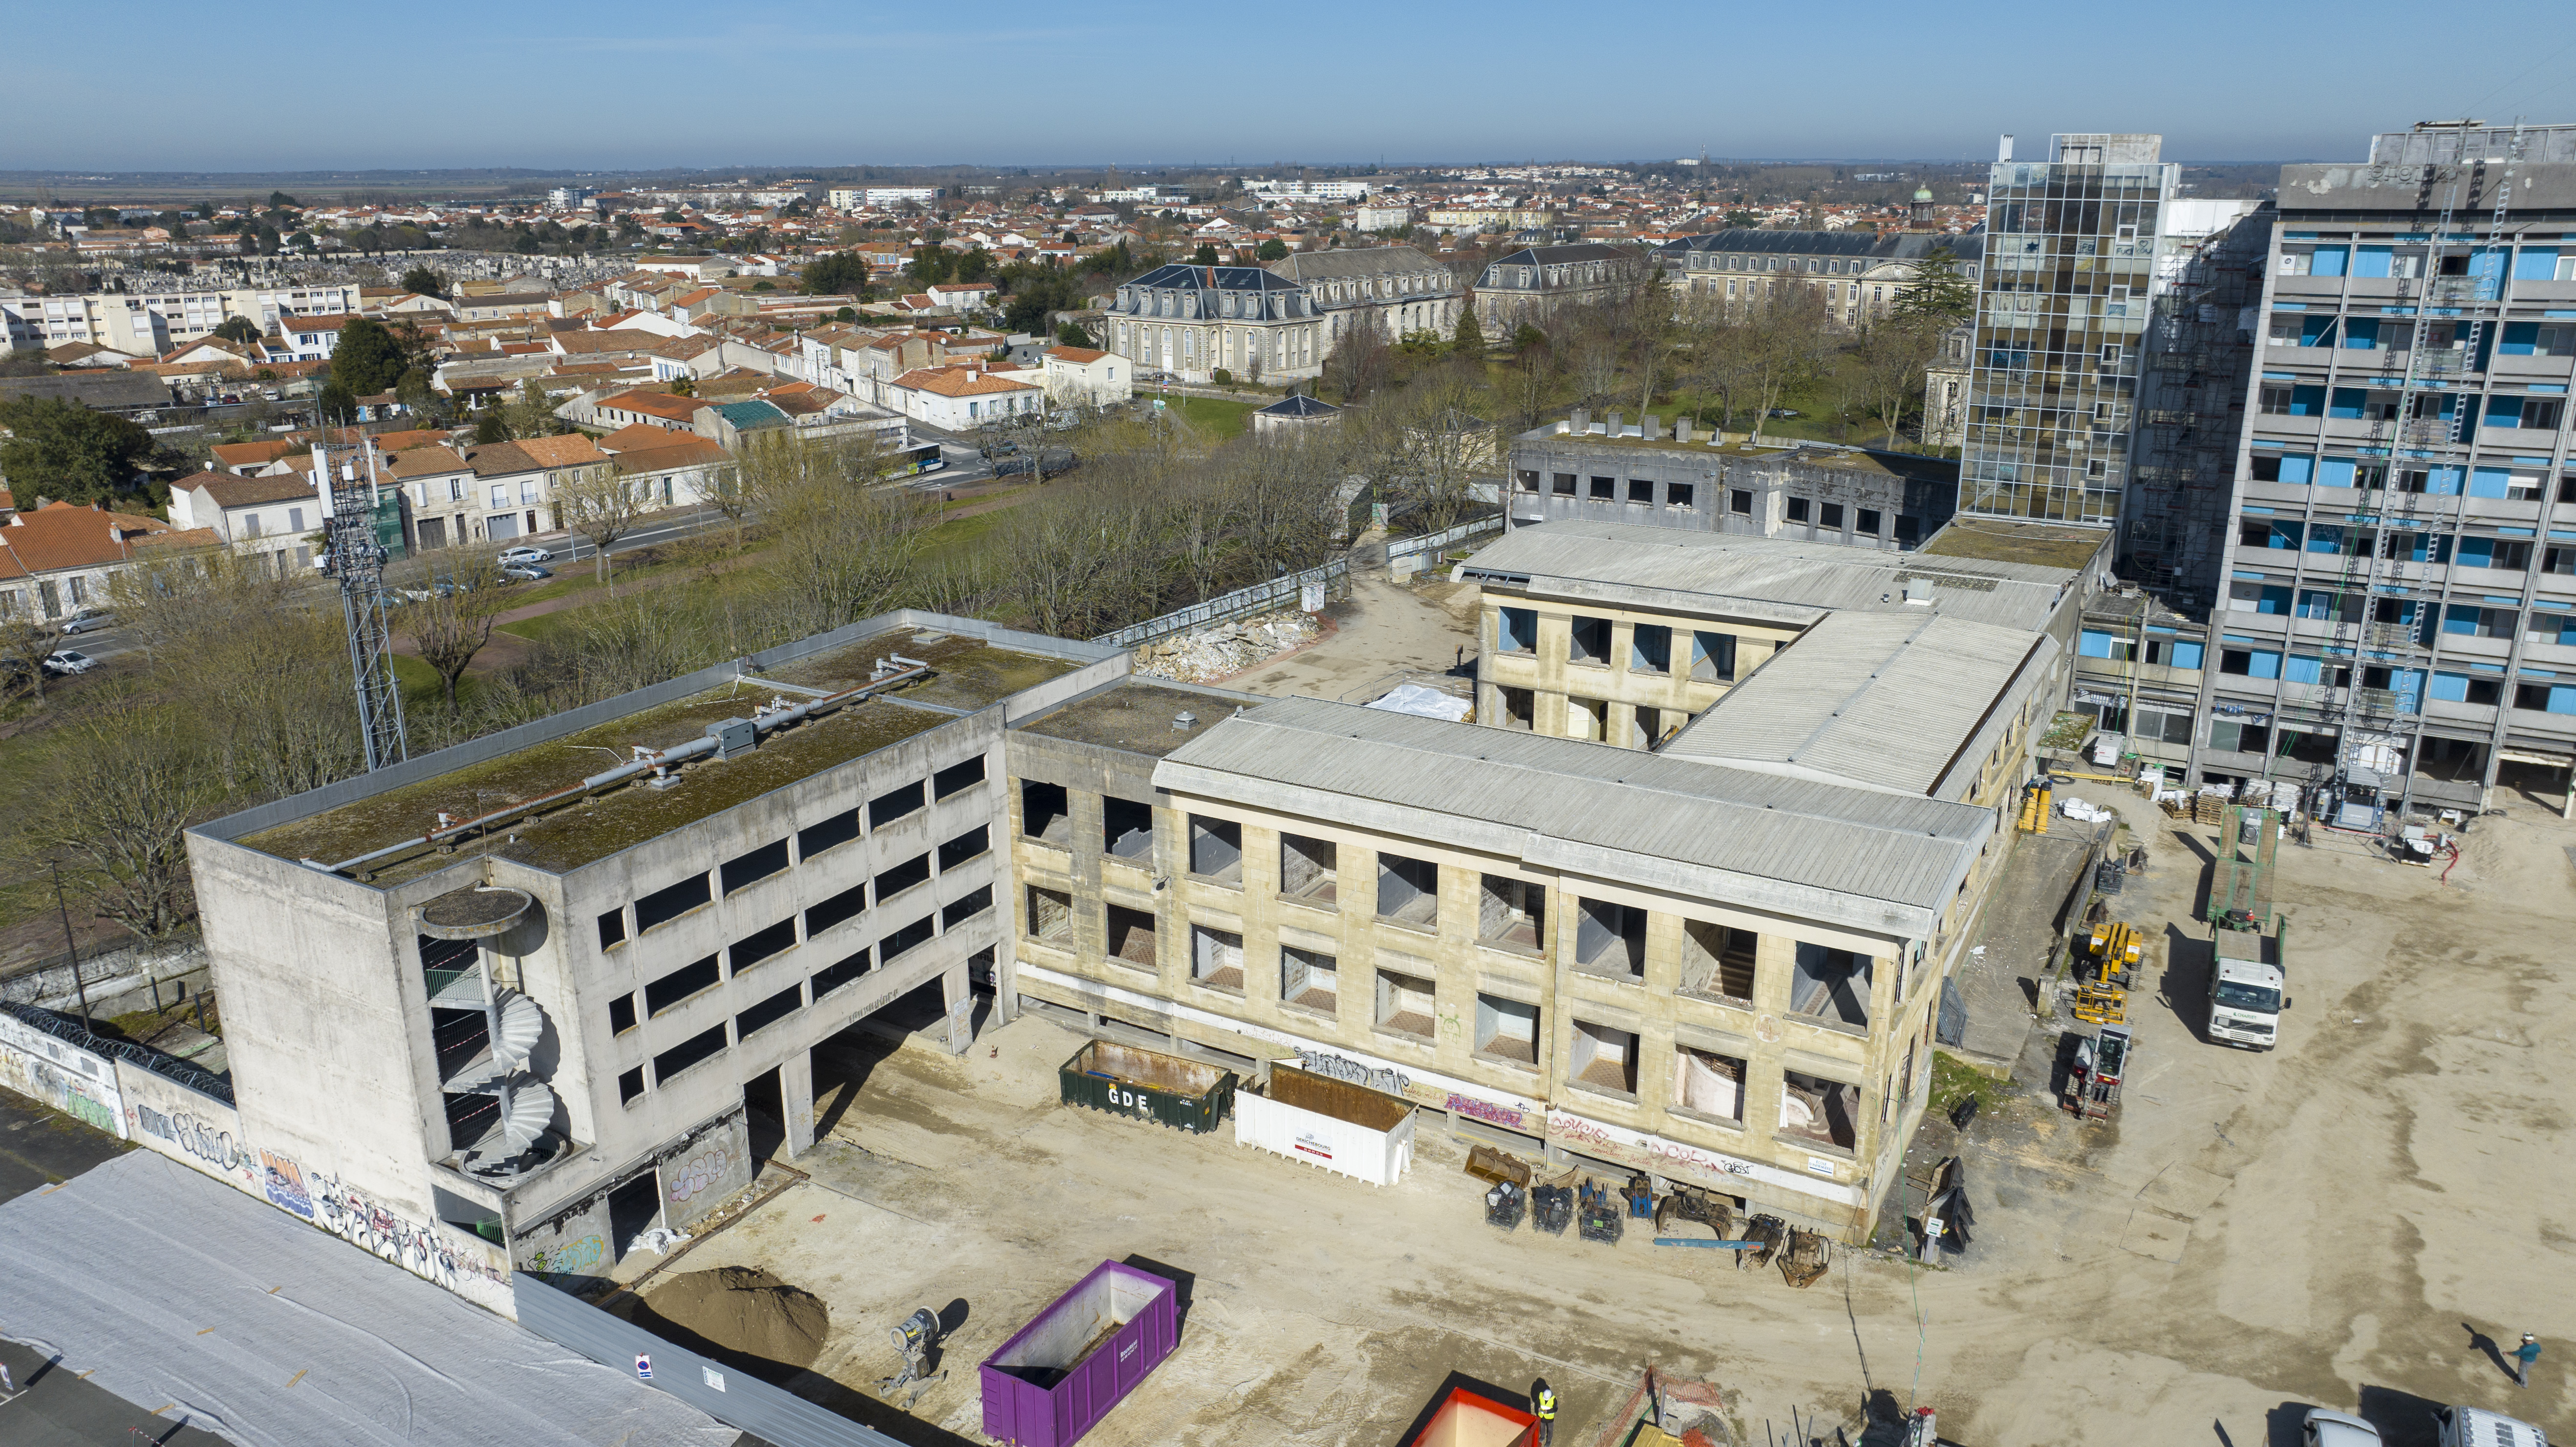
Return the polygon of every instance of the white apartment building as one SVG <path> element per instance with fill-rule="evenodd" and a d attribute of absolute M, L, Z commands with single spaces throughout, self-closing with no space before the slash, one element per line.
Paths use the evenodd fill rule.
<path fill-rule="evenodd" d="M 944 198 L 947 189 L 939 187 L 866 187 L 862 188 L 836 188 L 829 191 L 827 198 L 832 207 L 846 212 L 867 207 L 883 207 L 909 202 L 926 206 Z"/>
<path fill-rule="evenodd" d="M 249 319 L 265 332 L 275 327 L 281 315 L 356 314 L 360 307 L 360 287 L 354 282 L 287 287 L 211 289 L 135 294 L 100 292 L 68 296 L 0 296 L 0 326 L 13 350 L 44 348 L 68 342 L 87 342 L 135 355 L 155 357 L 207 335 L 236 316 Z"/>

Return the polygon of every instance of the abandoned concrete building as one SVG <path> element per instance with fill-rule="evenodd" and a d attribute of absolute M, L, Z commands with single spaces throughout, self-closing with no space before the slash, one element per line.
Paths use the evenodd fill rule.
<path fill-rule="evenodd" d="M 1940 615 L 2051 638 L 2052 687 L 2060 692 L 2076 643 L 2077 617 L 2105 560 L 2106 535 L 2078 529 L 2043 545 L 2023 538 L 2002 549 L 1982 530 L 1950 529 L 1913 554 L 1878 553 L 1747 535 L 1699 534 L 1614 523 L 1554 523 L 1508 533 L 1461 564 L 1455 576 L 1482 589 L 1476 717 L 1495 726 L 1645 748 L 1671 737 L 1829 613 L 1850 610 Z"/>
<path fill-rule="evenodd" d="M 1944 526 L 1956 508 L 1958 465 L 1946 459 L 1823 444 L 1757 447 L 1694 428 L 1688 418 L 1678 419 L 1669 433 L 1652 413 L 1629 423 L 1615 410 L 1598 422 L 1578 408 L 1571 418 L 1517 435 L 1510 444 L 1508 528 L 1552 521 L 1612 522 L 1741 536 L 1773 537 L 1895 551 L 1913 549 Z"/>
<path fill-rule="evenodd" d="M 955 1029 L 973 967 L 1007 953 L 1004 854 L 994 836 L 1005 719 L 1123 676 L 1122 651 L 1015 634 L 978 622 L 903 613 L 846 628 L 552 718 L 201 826 L 188 836 L 215 981 L 224 1002 L 240 1117 L 234 1137 L 256 1143 L 261 1182 L 238 1183 L 312 1219 L 314 1195 L 354 1199 L 421 1240 L 449 1269 L 422 1272 L 506 1313 L 508 1271 L 602 1274 L 651 1226 L 682 1227 L 747 1186 L 758 1156 L 811 1144 L 814 1048 L 914 992 L 938 995 Z"/>
<path fill-rule="evenodd" d="M 1276 701 L 1129 679 L 1015 724 L 1006 743 L 1019 926 L 1013 980 L 1023 1000 L 1088 1025 L 1114 1021 L 1248 1061 L 1285 1055 L 1407 1095 L 1502 1143 L 1704 1186 L 1854 1241 L 1867 1233 L 1924 1099 L 1935 1001 L 2001 857 L 2003 815 L 2028 773 L 2029 737 L 2062 700 L 2077 597 L 2093 572 L 1963 557 L 1904 580 L 1891 567 L 1862 582 L 1853 552 L 1560 524 L 1517 534 L 1471 558 L 1461 574 L 1530 592 L 1532 577 L 1580 578 L 1594 561 L 1668 550 L 1721 575 L 1693 597 L 1676 577 L 1593 580 L 1631 602 L 1765 624 L 1759 660 L 1652 753 L 1314 700 Z"/>

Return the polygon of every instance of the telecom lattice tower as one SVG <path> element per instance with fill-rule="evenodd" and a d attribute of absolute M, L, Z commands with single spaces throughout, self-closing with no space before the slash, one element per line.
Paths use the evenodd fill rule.
<path fill-rule="evenodd" d="M 407 748 L 400 693 L 390 662 L 389 631 L 383 596 L 383 567 L 388 555 L 376 532 L 378 493 L 373 450 L 362 443 L 356 447 L 316 446 L 316 464 L 330 498 L 327 570 L 339 580 L 362 737 L 369 771 L 407 760 Z"/>

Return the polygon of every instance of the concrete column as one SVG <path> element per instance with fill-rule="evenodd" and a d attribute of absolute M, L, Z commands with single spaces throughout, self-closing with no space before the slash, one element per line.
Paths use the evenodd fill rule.
<path fill-rule="evenodd" d="M 785 1121 L 785 1138 L 781 1149 L 789 1159 L 810 1150 L 815 1143 L 816 1122 L 811 1051 L 799 1051 L 780 1064 L 778 1070 Z"/>
<path fill-rule="evenodd" d="M 948 1045 L 952 1055 L 963 1055 L 973 1042 L 972 1016 L 973 1000 L 967 965 L 961 961 L 942 975 L 943 998 L 948 1012 Z"/>

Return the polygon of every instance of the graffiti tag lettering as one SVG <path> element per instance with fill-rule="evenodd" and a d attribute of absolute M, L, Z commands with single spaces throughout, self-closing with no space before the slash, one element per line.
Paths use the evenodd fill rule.
<path fill-rule="evenodd" d="M 1341 1080 L 1390 1094 L 1403 1095 L 1410 1089 L 1409 1077 L 1396 1070 L 1369 1067 L 1341 1056 L 1327 1053 L 1310 1053 L 1300 1050 L 1298 1056 L 1301 1067 L 1310 1073 Z"/>
<path fill-rule="evenodd" d="M 1468 1116 L 1514 1129 L 1524 1129 L 1523 1112 L 1475 1098 L 1453 1093 L 1447 1096 L 1446 1108 L 1454 1113 Z"/>
<path fill-rule="evenodd" d="M 686 1202 L 714 1186 L 723 1178 L 730 1163 L 730 1151 L 726 1146 L 711 1146 L 685 1161 L 665 1168 L 669 1199 L 674 1203 Z"/>
<path fill-rule="evenodd" d="M 551 1250 L 540 1249 L 530 1253 L 526 1269 L 541 1273 L 564 1274 L 579 1274 L 593 1271 L 607 1256 L 603 1237 L 593 1234 L 557 1246 Z"/>
<path fill-rule="evenodd" d="M 300 1165 L 291 1159 L 261 1149 L 259 1153 L 265 1193 L 271 1203 L 308 1221 L 315 1220 L 315 1204 L 305 1185 Z"/>

